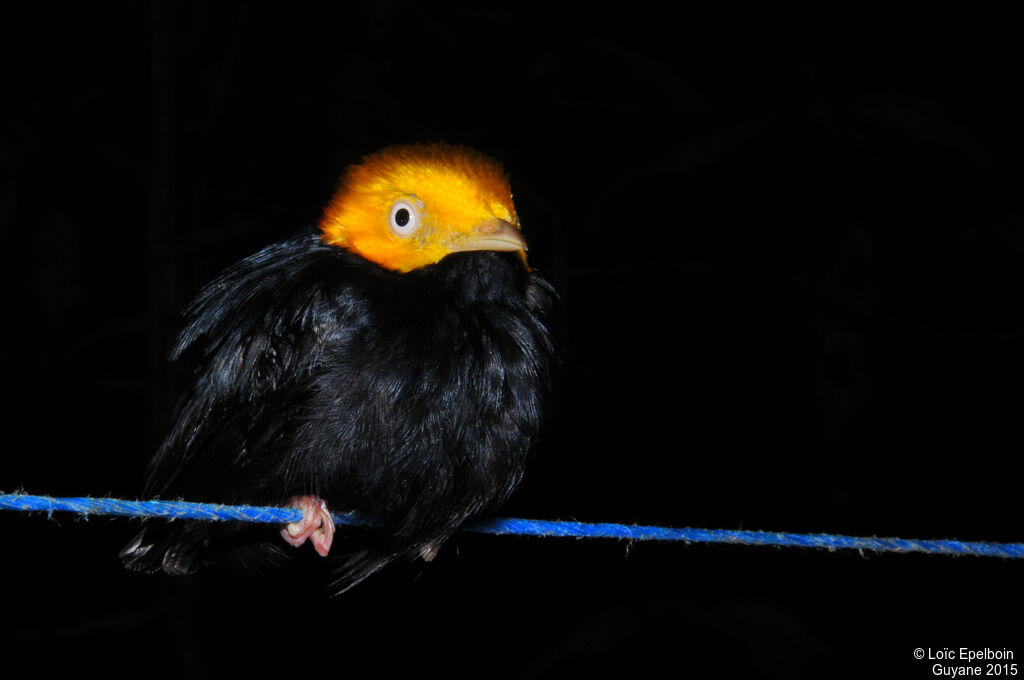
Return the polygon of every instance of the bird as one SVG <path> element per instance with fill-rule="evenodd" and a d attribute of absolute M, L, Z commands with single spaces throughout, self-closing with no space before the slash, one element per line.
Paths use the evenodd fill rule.
<path fill-rule="evenodd" d="M 440 142 L 391 146 L 369 154 L 346 169 L 319 222 L 236 263 L 212 280 L 185 310 L 185 323 L 170 354 L 173 361 L 190 361 L 194 371 L 169 430 L 147 468 L 146 496 L 232 504 L 279 505 L 301 509 L 302 519 L 274 529 L 226 523 L 148 521 L 119 554 L 125 568 L 148 573 L 189 574 L 229 556 L 284 553 L 309 541 L 317 554 L 336 560 L 335 581 L 341 593 L 396 560 L 429 560 L 466 522 L 503 504 L 522 479 L 529 451 L 537 443 L 550 407 L 558 351 L 551 320 L 559 298 L 552 284 L 531 267 L 508 177 L 499 161 L 470 147 Z M 336 509 L 372 519 L 373 528 L 338 536 L 331 514 Z"/>

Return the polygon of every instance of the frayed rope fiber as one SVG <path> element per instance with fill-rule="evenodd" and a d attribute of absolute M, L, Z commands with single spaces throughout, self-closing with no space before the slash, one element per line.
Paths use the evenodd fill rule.
<path fill-rule="evenodd" d="M 464 531 L 500 535 L 588 538 L 609 538 L 636 541 L 678 541 L 690 543 L 728 543 L 732 544 L 874 551 L 879 552 L 914 552 L 951 555 L 967 555 L 1024 559 L 1024 543 L 1008 543 L 966 542 L 953 540 L 918 540 L 895 538 L 856 537 L 827 534 L 780 533 L 743 530 L 715 530 L 614 524 L 532 520 L 511 518 L 483 518 L 465 526 Z M 86 515 L 109 515 L 225 521 L 229 520 L 281 524 L 300 521 L 302 513 L 294 508 L 236 506 L 176 501 L 129 501 L 116 499 L 83 497 L 61 498 L 20 494 L 0 494 L 0 509 L 31 512 L 65 511 Z M 372 521 L 347 513 L 334 513 L 335 523 L 346 525 L 373 526 Z"/>

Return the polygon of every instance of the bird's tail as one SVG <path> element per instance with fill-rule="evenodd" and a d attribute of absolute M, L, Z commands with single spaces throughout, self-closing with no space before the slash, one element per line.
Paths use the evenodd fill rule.
<path fill-rule="evenodd" d="M 281 548 L 276 529 L 268 525 L 239 522 L 151 521 L 118 553 L 123 565 L 128 569 L 152 574 L 161 572 L 173 575 L 191 574 L 206 566 L 221 562 L 226 562 L 256 574 L 267 567 L 279 565 L 287 558 Z"/>
<path fill-rule="evenodd" d="M 173 575 L 192 574 L 204 564 L 203 556 L 209 544 L 209 530 L 203 523 L 149 523 L 120 551 L 119 556 L 124 566 L 129 569 L 146 573 L 155 573 L 162 572 Z"/>
<path fill-rule="evenodd" d="M 368 548 L 350 553 L 344 557 L 340 567 L 333 573 L 332 590 L 339 595 L 357 585 L 390 563 L 396 558 L 396 554 L 386 554 L 372 548 Z"/>

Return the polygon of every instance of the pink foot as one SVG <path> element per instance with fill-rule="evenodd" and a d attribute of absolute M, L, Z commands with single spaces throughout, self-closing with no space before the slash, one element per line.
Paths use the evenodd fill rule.
<path fill-rule="evenodd" d="M 335 531 L 334 523 L 325 501 L 315 496 L 308 495 L 294 497 L 291 502 L 291 507 L 299 509 L 304 513 L 301 521 L 288 524 L 281 530 L 281 534 L 285 541 L 295 547 L 301 546 L 308 538 L 318 554 L 326 557 L 330 549 Z"/>
<path fill-rule="evenodd" d="M 435 558 L 440 548 L 440 544 L 436 543 L 429 543 L 421 546 L 419 552 L 420 556 L 424 561 L 429 562 Z"/>

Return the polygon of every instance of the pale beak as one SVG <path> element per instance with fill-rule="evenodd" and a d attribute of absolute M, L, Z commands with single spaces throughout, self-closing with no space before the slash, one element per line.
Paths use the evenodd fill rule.
<path fill-rule="evenodd" d="M 450 244 L 448 249 L 452 252 L 479 251 L 525 251 L 527 247 L 526 242 L 518 228 L 509 222 L 495 218 L 476 225 L 470 233 L 457 236 Z"/>

